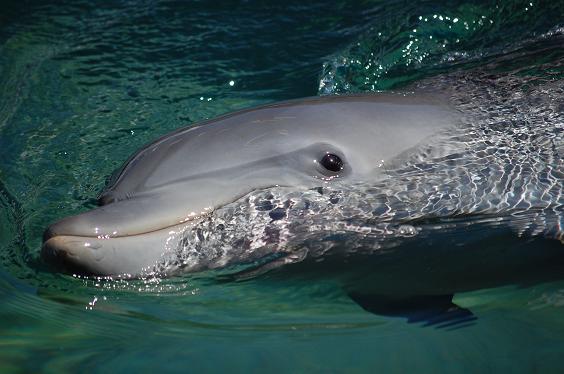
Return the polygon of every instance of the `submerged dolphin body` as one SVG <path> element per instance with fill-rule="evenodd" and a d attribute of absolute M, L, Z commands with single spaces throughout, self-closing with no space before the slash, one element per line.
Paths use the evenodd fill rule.
<path fill-rule="evenodd" d="M 368 310 L 380 314 L 404 315 L 413 320 L 420 318 L 409 313 L 416 306 L 431 314 L 454 311 L 464 320 L 470 313 L 452 306 L 452 293 L 506 284 L 520 284 L 561 277 L 564 272 L 563 230 L 563 124 L 555 117 L 544 117 L 536 124 L 535 112 L 524 110 L 524 117 L 507 124 L 504 112 L 492 119 L 488 108 L 479 108 L 486 116 L 467 117 L 466 113 L 436 100 L 410 95 L 383 94 L 311 98 L 268 105 L 231 114 L 174 132 L 144 147 L 129 159 L 100 199 L 101 207 L 57 222 L 47 229 L 42 254 L 46 260 L 60 264 L 72 271 L 90 274 L 141 276 L 148 273 L 169 274 L 179 271 L 197 271 L 239 264 L 250 264 L 238 277 L 252 277 L 277 268 L 276 274 L 298 278 L 325 275 L 340 282 L 355 301 Z"/>

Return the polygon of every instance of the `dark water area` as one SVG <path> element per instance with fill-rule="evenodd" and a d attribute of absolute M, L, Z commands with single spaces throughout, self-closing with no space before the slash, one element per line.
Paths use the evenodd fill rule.
<path fill-rule="evenodd" d="M 506 102 L 532 105 L 522 112 L 562 130 L 564 70 L 564 1 L 434 2 L 430 1 L 282 2 L 256 1 L 3 1 L 0 16 L 0 347 L 0 372 L 32 372 L 211 371 L 407 372 L 562 372 L 564 351 L 564 282 L 558 279 L 531 285 L 510 285 L 455 294 L 455 303 L 472 311 L 478 319 L 472 326 L 448 331 L 366 312 L 329 280 L 298 282 L 289 277 L 271 283 L 258 278 L 248 282 L 215 282 L 215 274 L 182 275 L 164 279 L 110 280 L 59 274 L 46 267 L 39 257 L 45 227 L 57 219 L 93 208 L 111 173 L 142 145 L 179 127 L 248 106 L 308 96 L 419 88 L 445 91 L 452 87 L 459 95 L 494 82 L 521 99 Z M 531 91 L 535 100 L 525 101 Z"/>

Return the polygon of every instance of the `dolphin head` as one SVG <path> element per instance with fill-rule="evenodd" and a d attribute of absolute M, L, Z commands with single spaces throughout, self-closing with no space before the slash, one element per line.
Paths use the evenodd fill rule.
<path fill-rule="evenodd" d="M 49 227 L 45 233 L 42 255 L 45 259 L 63 264 L 73 271 L 102 275 L 137 274 L 157 261 L 167 249 L 174 234 L 187 229 L 203 217 L 255 190 L 278 186 L 307 189 L 329 184 L 346 184 L 378 178 L 385 166 L 436 133 L 454 125 L 456 116 L 450 108 L 436 100 L 412 96 L 381 94 L 372 95 L 318 97 L 273 104 L 232 113 L 200 124 L 187 127 L 165 136 L 142 148 L 129 159 L 100 198 L 101 207 L 78 215 L 65 218 Z"/>

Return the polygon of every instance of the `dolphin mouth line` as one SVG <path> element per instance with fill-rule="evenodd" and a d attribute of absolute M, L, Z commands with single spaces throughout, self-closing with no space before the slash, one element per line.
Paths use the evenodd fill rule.
<path fill-rule="evenodd" d="M 162 226 L 154 226 L 151 228 L 144 230 L 140 230 L 130 234 L 125 234 L 115 231 L 110 234 L 106 233 L 95 235 L 84 233 L 73 232 L 73 229 L 60 231 L 56 229 L 57 225 L 66 220 L 64 219 L 60 220 L 52 224 L 44 231 L 42 241 L 44 246 L 49 240 L 60 236 L 69 237 L 77 237 L 87 239 L 107 240 L 120 238 L 135 237 L 160 232 L 167 229 L 172 229 L 182 225 L 187 225 L 192 224 L 196 221 L 200 221 L 208 217 L 212 216 L 215 211 L 238 200 L 258 189 L 253 190 L 239 194 L 232 199 L 223 204 L 211 207 L 198 213 L 191 213 L 178 220 L 179 221 L 170 224 L 166 224 Z M 282 185 L 276 184 L 278 185 L 266 185 L 260 188 L 259 189 L 266 189 L 276 187 L 287 187 Z M 71 221 L 74 217 L 70 217 Z M 80 215 L 74 216 L 75 217 L 79 217 Z"/>
<path fill-rule="evenodd" d="M 121 238 L 136 237 L 142 235 L 147 235 L 169 229 L 175 228 L 179 226 L 192 224 L 196 221 L 200 221 L 212 215 L 213 213 L 213 209 L 208 212 L 203 212 L 193 216 L 189 216 L 175 224 L 167 225 L 144 231 L 142 231 L 132 234 L 117 234 L 113 235 L 109 234 L 93 235 L 73 234 L 72 232 L 64 233 L 58 233 L 51 231 L 51 226 L 43 233 L 43 244 L 47 243 L 51 239 L 64 236 L 65 237 L 70 237 L 94 239 L 107 240 Z"/>

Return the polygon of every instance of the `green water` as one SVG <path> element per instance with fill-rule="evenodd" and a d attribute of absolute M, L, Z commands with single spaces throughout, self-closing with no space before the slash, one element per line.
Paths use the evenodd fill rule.
<path fill-rule="evenodd" d="M 254 104 L 319 94 L 396 89 L 454 72 L 475 71 L 517 75 L 561 84 L 564 78 L 564 1 L 435 2 L 411 1 L 307 2 L 191 2 L 115 1 L 3 2 L 0 23 L 0 372 L 48 372 L 169 371 L 414 372 L 562 372 L 564 368 L 564 280 L 527 287 L 505 287 L 455 295 L 455 301 L 479 317 L 475 326 L 448 331 L 409 324 L 403 319 L 368 314 L 328 282 L 299 283 L 293 281 L 218 283 L 208 274 L 136 281 L 84 279 L 50 272 L 38 259 L 44 227 L 59 218 L 92 208 L 110 173 L 143 144 L 180 126 Z"/>

